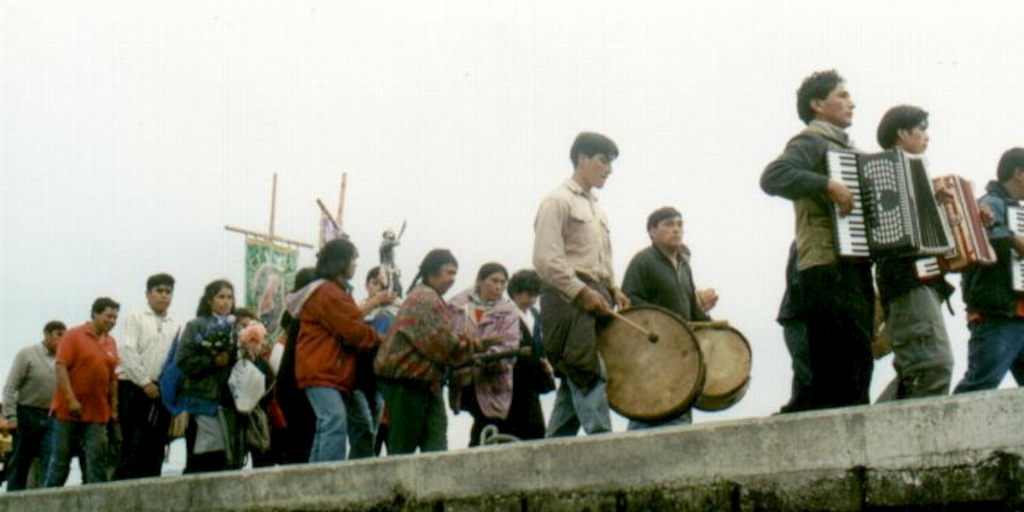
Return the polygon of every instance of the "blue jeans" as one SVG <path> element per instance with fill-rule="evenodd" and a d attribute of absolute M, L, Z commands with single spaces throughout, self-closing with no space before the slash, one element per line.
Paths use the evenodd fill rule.
<path fill-rule="evenodd" d="M 377 392 L 373 408 L 371 408 L 369 401 L 362 390 L 354 390 L 350 399 L 346 400 L 348 416 L 348 436 L 351 452 L 349 458 L 354 459 L 373 457 L 375 441 L 383 407 L 383 397 Z"/>
<path fill-rule="evenodd" d="M 33 460 L 38 457 L 40 462 L 35 480 L 35 485 L 40 485 L 43 481 L 49 460 L 53 419 L 49 418 L 47 409 L 18 405 L 16 409 L 18 426 L 14 434 L 13 449 L 10 459 L 5 466 L 7 470 L 7 491 L 14 491 L 26 489 Z"/>
<path fill-rule="evenodd" d="M 684 413 L 674 418 L 665 420 L 648 422 L 637 420 L 630 420 L 628 424 L 627 430 L 631 431 L 672 426 L 680 426 L 692 424 L 692 411 L 687 409 Z"/>
<path fill-rule="evenodd" d="M 607 383 L 603 380 L 598 380 L 590 391 L 585 394 L 568 378 L 562 378 L 546 432 L 546 437 L 560 437 L 575 436 L 581 426 L 588 435 L 611 432 L 611 424 L 609 407 L 606 392 Z"/>
<path fill-rule="evenodd" d="M 316 428 L 310 453 L 309 462 L 340 461 L 346 459 L 346 450 L 347 420 L 345 399 L 338 389 L 323 387 L 311 387 L 305 389 L 305 393 L 316 416 Z"/>
<path fill-rule="evenodd" d="M 996 317 L 992 316 L 970 324 L 969 328 L 971 335 L 968 344 L 968 368 L 963 378 L 955 388 L 954 393 L 993 389 L 997 388 L 1011 367 L 1016 364 L 1024 364 L 1024 319 Z"/>
<path fill-rule="evenodd" d="M 71 422 L 54 420 L 51 441 L 51 452 L 44 483 L 44 487 L 59 487 L 65 484 L 68 476 L 74 445 L 80 443 L 84 445 L 85 455 L 85 473 L 83 477 L 85 484 L 99 483 L 108 481 L 107 460 L 108 437 L 106 424 Z"/>

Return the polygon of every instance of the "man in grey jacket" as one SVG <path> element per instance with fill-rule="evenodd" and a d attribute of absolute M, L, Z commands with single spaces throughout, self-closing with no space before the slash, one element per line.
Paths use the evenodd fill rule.
<path fill-rule="evenodd" d="M 59 321 L 50 321 L 43 327 L 44 338 L 42 342 L 23 348 L 18 352 L 7 379 L 3 394 L 3 415 L 6 420 L 6 429 L 14 434 L 13 451 L 7 465 L 7 488 L 8 492 L 26 489 L 30 483 L 40 486 L 49 456 L 50 435 L 52 423 L 48 411 L 56 388 L 55 365 L 55 355 L 58 343 L 66 331 L 66 325 Z M 33 460 L 39 458 L 33 480 L 29 479 Z"/>

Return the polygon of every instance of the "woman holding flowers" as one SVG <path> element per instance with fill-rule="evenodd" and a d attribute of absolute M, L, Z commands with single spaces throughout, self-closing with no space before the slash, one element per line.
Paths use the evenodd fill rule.
<path fill-rule="evenodd" d="M 227 383 L 238 349 L 232 313 L 234 309 L 234 290 L 232 284 L 225 280 L 215 280 L 207 285 L 197 308 L 197 318 L 187 323 L 181 333 L 179 349 L 176 354 L 176 362 L 183 374 L 180 396 L 190 417 L 186 435 L 187 457 L 184 473 L 193 473 L 224 470 L 228 468 L 228 448 L 237 433 L 229 430 L 228 423 L 221 420 L 219 408 L 223 405 L 229 412 L 234 410 L 233 401 Z"/>

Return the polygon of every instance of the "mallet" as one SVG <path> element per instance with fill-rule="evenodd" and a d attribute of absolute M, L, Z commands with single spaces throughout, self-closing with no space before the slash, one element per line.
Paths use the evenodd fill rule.
<path fill-rule="evenodd" d="M 650 331 L 626 317 L 617 312 L 613 311 L 610 313 L 616 318 L 622 321 L 645 336 L 652 343 L 656 343 L 659 339 L 657 334 Z"/>

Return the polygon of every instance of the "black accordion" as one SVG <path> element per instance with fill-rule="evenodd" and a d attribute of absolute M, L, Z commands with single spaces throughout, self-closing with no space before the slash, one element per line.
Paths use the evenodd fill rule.
<path fill-rule="evenodd" d="M 827 155 L 829 177 L 841 181 L 854 195 L 854 209 L 848 216 L 840 217 L 837 204 L 832 206 L 837 250 L 841 257 L 872 258 L 919 255 L 924 256 L 945 254 L 953 248 L 953 239 L 944 215 L 936 201 L 924 159 L 898 150 L 890 150 L 874 154 L 864 154 L 851 151 L 830 150 Z"/>

